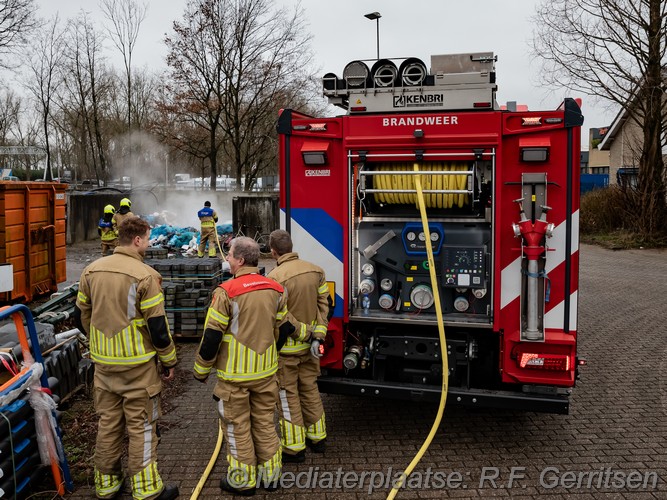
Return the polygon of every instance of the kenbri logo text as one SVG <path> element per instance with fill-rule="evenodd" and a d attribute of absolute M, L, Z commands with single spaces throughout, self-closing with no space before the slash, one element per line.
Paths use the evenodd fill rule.
<path fill-rule="evenodd" d="M 434 125 L 458 125 L 458 117 L 456 116 L 436 115 L 438 116 L 412 117 L 390 118 L 382 118 L 382 126 L 411 126 Z"/>

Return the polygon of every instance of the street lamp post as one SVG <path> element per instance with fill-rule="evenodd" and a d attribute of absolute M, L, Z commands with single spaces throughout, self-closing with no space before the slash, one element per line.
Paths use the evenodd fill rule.
<path fill-rule="evenodd" d="M 371 20 L 376 20 L 376 35 L 377 43 L 376 41 L 377 53 L 377 59 L 379 59 L 379 19 L 381 18 L 381 14 L 378 12 L 374 12 L 363 15 L 368 19 Z"/>

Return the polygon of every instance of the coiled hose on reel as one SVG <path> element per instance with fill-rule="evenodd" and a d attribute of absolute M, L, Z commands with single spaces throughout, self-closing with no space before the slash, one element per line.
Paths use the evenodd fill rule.
<path fill-rule="evenodd" d="M 380 171 L 388 172 L 387 175 L 373 175 L 373 188 L 384 191 L 395 190 L 416 190 L 416 178 L 419 177 L 422 189 L 426 191 L 433 190 L 454 190 L 458 191 L 467 190 L 468 182 L 468 174 L 457 175 L 453 174 L 425 174 L 419 176 L 412 174 L 401 174 L 400 172 L 412 171 L 411 165 L 407 163 L 394 163 L 390 165 L 379 165 L 375 168 L 376 172 Z M 425 208 L 432 208 L 447 209 L 454 208 L 462 208 L 470 203 L 470 193 L 423 193 Z M 376 202 L 387 204 L 409 204 L 417 206 L 418 193 L 384 192 L 379 192 L 374 194 Z M 428 169 L 433 171 L 468 172 L 469 168 L 466 163 L 446 162 L 429 162 Z"/>

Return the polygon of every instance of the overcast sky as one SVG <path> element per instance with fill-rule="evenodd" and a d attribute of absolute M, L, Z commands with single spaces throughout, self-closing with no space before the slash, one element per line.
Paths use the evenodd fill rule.
<path fill-rule="evenodd" d="M 556 108 L 564 97 L 584 97 L 583 108 L 585 119 L 581 148 L 587 149 L 588 128 L 608 126 L 617 112 L 616 108 L 607 109 L 604 102 L 597 103 L 586 97 L 561 89 L 546 89 L 540 84 L 539 63 L 530 56 L 530 43 L 533 33 L 532 17 L 535 3 L 524 0 L 470 0 L 462 1 L 440 0 L 340 0 L 336 2 L 317 0 L 301 0 L 312 37 L 312 46 L 321 75 L 332 72 L 340 76 L 345 65 L 352 60 L 376 58 L 376 22 L 365 18 L 363 14 L 379 11 L 380 57 L 419 57 L 429 66 L 431 55 L 491 51 L 499 57 L 496 66 L 498 90 L 497 97 L 500 105 L 512 100 L 527 105 L 532 110 Z M 165 33 L 170 31 L 172 20 L 181 19 L 186 0 L 152 0 L 138 40 L 135 59 L 138 65 L 156 69 L 163 67 L 166 50 L 162 42 Z M 51 17 L 58 11 L 62 20 L 74 16 L 83 8 L 100 22 L 104 20 L 96 0 L 37 0 L 41 17 Z M 275 4 L 293 7 L 298 0 L 274 0 Z M 120 67 L 119 55 L 109 46 L 110 59 Z"/>

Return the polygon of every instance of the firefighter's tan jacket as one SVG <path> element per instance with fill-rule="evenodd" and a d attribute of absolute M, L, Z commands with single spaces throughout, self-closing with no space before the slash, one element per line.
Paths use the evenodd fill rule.
<path fill-rule="evenodd" d="M 129 211 L 125 213 L 121 213 L 120 210 L 118 212 L 114 213 L 112 220 L 114 229 L 118 234 L 118 228 L 122 222 L 124 220 L 130 217 L 134 216 L 133 212 Z"/>
<path fill-rule="evenodd" d="M 276 373 L 278 366 L 276 343 L 278 336 L 278 326 L 285 322 L 287 317 L 287 297 L 282 286 L 275 281 L 259 274 L 257 267 L 243 267 L 238 270 L 233 279 L 227 281 L 214 290 L 211 305 L 207 314 L 204 334 L 195 359 L 194 376 L 205 381 L 214 366 L 219 379 L 234 381 L 258 380 Z"/>
<path fill-rule="evenodd" d="M 176 352 L 165 315 L 164 298 L 161 287 L 161 277 L 157 272 L 144 263 L 140 254 L 130 247 L 116 247 L 113 255 L 93 262 L 83 271 L 80 281 L 76 307 L 81 311 L 81 322 L 89 335 L 91 356 L 94 362 L 111 371 L 126 369 L 149 361 L 157 355 L 165 368 L 176 365 Z M 154 345 L 154 336 L 159 332 L 149 330 L 148 322 L 155 318 L 164 331 L 160 332 L 159 343 L 164 347 L 158 348 Z M 160 317 L 164 317 L 164 322 L 159 321 Z"/>
<path fill-rule="evenodd" d="M 329 309 L 329 290 L 323 269 L 311 263 L 300 259 L 296 251 L 280 256 L 277 261 L 277 267 L 270 272 L 268 276 L 283 285 L 288 292 L 288 308 L 292 316 L 298 321 L 312 328 L 312 337 L 323 341 L 326 335 L 328 322 L 327 317 Z M 310 348 L 310 333 L 301 331 L 299 336 L 288 338 L 280 353 L 285 354 L 298 354 Z"/>

